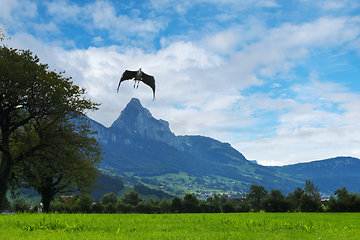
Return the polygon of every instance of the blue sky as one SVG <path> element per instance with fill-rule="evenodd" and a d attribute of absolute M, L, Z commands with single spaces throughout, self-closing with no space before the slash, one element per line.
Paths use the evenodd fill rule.
<path fill-rule="evenodd" d="M 265 165 L 279 165 L 323 159 L 338 156 L 349 156 L 360 157 L 360 55 L 360 1 L 304 0 L 291 1 L 265 0 L 194 0 L 190 1 L 160 0 L 138 1 L 80 1 L 0 0 L 0 28 L 7 29 L 6 36 L 12 38 L 2 43 L 14 48 L 31 50 L 53 70 L 65 72 L 78 85 L 87 89 L 87 97 L 101 104 L 99 111 L 87 113 L 91 118 L 107 126 L 111 125 L 132 97 L 138 98 L 154 117 L 168 121 L 171 129 L 176 135 L 204 135 L 228 142 L 249 159 L 254 159 Z M 122 84 L 118 94 L 116 90 L 119 78 L 125 69 L 135 70 L 141 68 L 147 73 L 155 76 L 157 88 L 155 101 L 152 101 L 151 89 L 142 84 L 138 89 L 133 89 L 133 83 L 129 81 Z"/>

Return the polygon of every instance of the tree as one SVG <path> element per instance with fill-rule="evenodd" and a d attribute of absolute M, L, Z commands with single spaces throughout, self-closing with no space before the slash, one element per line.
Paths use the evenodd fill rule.
<path fill-rule="evenodd" d="M 287 197 L 286 198 L 289 202 L 290 206 L 290 210 L 293 211 L 298 211 L 299 207 L 299 204 L 301 196 L 304 194 L 304 190 L 303 189 L 298 187 L 293 193 L 289 193 Z"/>
<path fill-rule="evenodd" d="M 285 197 L 281 191 L 279 190 L 271 190 L 270 194 L 266 195 L 261 201 L 260 204 L 263 210 L 267 211 L 268 212 L 284 212 L 288 211 L 290 206 L 289 201 L 285 199 Z"/>
<path fill-rule="evenodd" d="M 224 213 L 230 213 L 235 212 L 235 207 L 233 203 L 233 201 L 228 201 L 226 202 L 222 205 L 222 209 Z"/>
<path fill-rule="evenodd" d="M 38 56 L 33 56 L 30 51 L 10 49 L 3 45 L 0 49 L 0 128 L 1 132 L 0 153 L 0 203 L 4 198 L 9 188 L 9 182 L 15 173 L 14 168 L 28 167 L 32 172 L 35 167 L 38 171 L 35 175 L 42 171 L 36 167 L 44 167 L 35 163 L 50 161 L 48 150 L 55 146 L 57 140 L 65 141 L 65 138 L 61 137 L 61 131 L 57 131 L 59 126 L 64 125 L 69 126 L 71 120 L 78 118 L 84 114 L 89 110 L 96 110 L 98 105 L 84 98 L 85 89 L 80 88 L 72 83 L 71 78 L 67 78 L 56 72 L 48 70 L 48 65 L 40 63 Z M 73 148 L 70 144 L 66 145 L 59 145 L 73 156 L 76 154 L 80 155 L 81 151 L 76 151 L 78 146 Z M 68 130 L 65 131 L 69 141 L 74 137 L 76 132 Z M 82 179 L 88 168 L 76 174 Z M 75 139 L 79 139 L 80 135 L 76 135 Z M 59 150 L 52 153 L 60 154 Z M 30 161 L 34 161 L 32 164 L 28 165 Z M 102 159 L 97 159 L 98 164 Z M 50 182 L 51 178 L 45 177 Z M 86 132 L 86 126 L 82 129 Z M 60 179 L 52 180 L 56 182 Z"/>
<path fill-rule="evenodd" d="M 206 199 L 206 203 L 207 203 L 210 209 L 210 212 L 213 213 L 219 213 L 223 210 L 221 208 L 221 204 L 220 197 L 216 194 L 215 193 L 213 197 L 209 197 Z"/>
<path fill-rule="evenodd" d="M 131 193 L 125 194 L 124 198 L 120 199 L 126 204 L 129 204 L 135 206 L 140 202 L 142 202 L 142 198 L 140 197 L 139 196 L 137 192 L 133 191 L 129 192 Z"/>
<path fill-rule="evenodd" d="M 175 196 L 172 198 L 171 207 L 171 211 L 174 213 L 182 213 L 184 209 L 183 207 L 181 198 L 177 196 Z"/>
<path fill-rule="evenodd" d="M 107 194 L 106 194 L 101 198 L 101 202 L 105 205 L 108 205 L 106 204 L 111 203 L 116 204 L 116 203 L 118 200 L 116 195 L 112 192 Z"/>
<path fill-rule="evenodd" d="M 258 186 L 254 184 L 249 188 L 249 192 L 246 196 L 247 199 L 250 199 L 251 203 L 252 206 L 255 211 L 259 211 L 260 209 L 260 203 L 261 199 L 265 197 L 268 193 L 263 186 Z"/>
<path fill-rule="evenodd" d="M 75 204 L 78 208 L 80 212 L 85 213 L 90 213 L 91 211 L 92 204 L 94 201 L 91 195 L 87 194 L 81 194 L 77 200 L 76 200 Z"/>
<path fill-rule="evenodd" d="M 5 33 L 3 33 L 7 30 L 5 29 L 0 28 L 0 41 L 7 40 L 10 38 L 7 38 Z"/>
<path fill-rule="evenodd" d="M 301 197 L 299 203 L 299 207 L 300 211 L 305 212 L 312 212 L 321 211 L 321 202 L 320 193 L 317 186 L 310 180 L 306 180 L 304 191 L 304 193 Z"/>
<path fill-rule="evenodd" d="M 317 187 L 311 180 L 307 179 L 305 183 L 305 189 L 304 187 L 305 194 L 307 194 L 311 196 L 312 198 L 316 199 L 320 199 L 320 193 L 318 189 L 318 185 Z"/>
<path fill-rule="evenodd" d="M 40 150 L 35 151 L 33 156 L 28 157 L 13 168 L 19 187 L 32 187 L 41 194 L 44 212 L 48 212 L 50 203 L 54 198 L 56 194 L 60 194 L 71 193 L 75 191 L 80 191 L 83 193 L 89 193 L 93 188 L 99 175 L 97 168 L 101 159 L 101 149 L 95 138 L 90 137 L 89 127 L 85 125 L 86 117 L 82 122 L 78 118 L 76 123 L 69 122 L 61 124 L 54 124 L 46 127 L 46 129 L 41 129 L 44 124 L 40 123 L 34 124 L 31 121 L 26 127 L 31 126 L 32 128 L 25 131 L 28 134 L 35 134 L 36 138 L 32 138 L 31 144 L 36 144 L 36 141 L 42 141 L 47 142 L 48 146 L 44 147 Z"/>
<path fill-rule="evenodd" d="M 23 199 L 17 199 L 16 201 L 15 199 L 11 206 L 11 210 L 17 213 L 18 212 L 29 212 L 30 210 L 31 205 Z"/>
<path fill-rule="evenodd" d="M 342 187 L 342 188 L 335 191 L 335 195 L 337 195 L 338 199 L 341 200 L 347 200 L 349 196 L 349 192 L 347 190 L 345 186 Z"/>
<path fill-rule="evenodd" d="M 195 195 L 193 195 L 189 193 L 186 193 L 184 197 L 182 203 L 183 208 L 185 213 L 197 213 L 201 212 L 200 206 L 200 202 Z"/>
<path fill-rule="evenodd" d="M 159 203 L 159 204 L 161 212 L 162 213 L 171 213 L 171 202 L 165 198 Z"/>
<path fill-rule="evenodd" d="M 328 206 L 330 208 L 327 210 L 334 212 L 346 212 L 351 211 L 353 210 L 351 206 L 353 203 L 351 200 L 351 195 L 347 190 L 345 186 L 344 186 L 340 189 L 336 190 L 334 195 L 337 195 L 337 199 L 333 196 L 331 194 L 329 204 Z"/>

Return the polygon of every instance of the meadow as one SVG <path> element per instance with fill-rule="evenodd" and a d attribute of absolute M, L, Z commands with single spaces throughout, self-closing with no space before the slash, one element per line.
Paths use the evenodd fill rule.
<path fill-rule="evenodd" d="M 360 213 L 267 213 L 261 212 L 259 213 L 179 214 L 57 214 L 26 214 L 0 215 L 0 239 L 261 239 L 358 239 L 360 231 Z"/>

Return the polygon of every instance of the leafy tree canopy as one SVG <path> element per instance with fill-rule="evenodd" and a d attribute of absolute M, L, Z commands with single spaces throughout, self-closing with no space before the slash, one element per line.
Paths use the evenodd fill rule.
<path fill-rule="evenodd" d="M 29 184 L 37 185 L 36 181 L 30 180 L 39 175 L 51 185 L 58 182 L 73 182 L 75 177 L 83 178 L 87 171 L 95 167 L 101 160 L 101 152 L 95 139 L 91 138 L 90 133 L 86 124 L 76 125 L 73 119 L 80 119 L 88 110 L 96 110 L 99 104 L 93 103 L 84 97 L 85 89 L 73 84 L 71 78 L 65 77 L 60 73 L 48 70 L 48 65 L 41 63 L 38 57 L 33 55 L 29 50 L 18 50 L 9 48 L 1 45 L 0 50 L 0 138 L 0 201 L 4 198 L 9 187 L 9 181 L 14 178 L 15 172 L 20 173 Z M 79 163 L 83 160 L 86 164 L 80 169 Z M 75 160 L 77 165 L 74 169 L 71 164 Z M 73 177 L 65 179 L 68 173 Z M 78 172 L 75 175 L 73 170 L 77 168 Z M 54 174 L 61 172 L 60 176 Z"/>

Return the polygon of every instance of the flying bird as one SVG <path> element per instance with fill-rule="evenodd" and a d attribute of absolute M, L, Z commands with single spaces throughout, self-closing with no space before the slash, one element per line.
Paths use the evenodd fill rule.
<path fill-rule="evenodd" d="M 138 71 L 134 71 L 126 70 L 125 71 L 122 75 L 119 82 L 117 90 L 118 93 L 120 86 L 121 82 L 126 81 L 124 80 L 129 80 L 133 79 L 135 81 L 134 86 L 134 88 L 138 88 L 139 84 L 140 80 L 141 81 L 152 88 L 153 92 L 153 101 L 155 98 L 155 79 L 154 77 L 143 72 L 140 67 L 140 69 Z M 137 87 L 136 85 L 137 82 Z"/>

